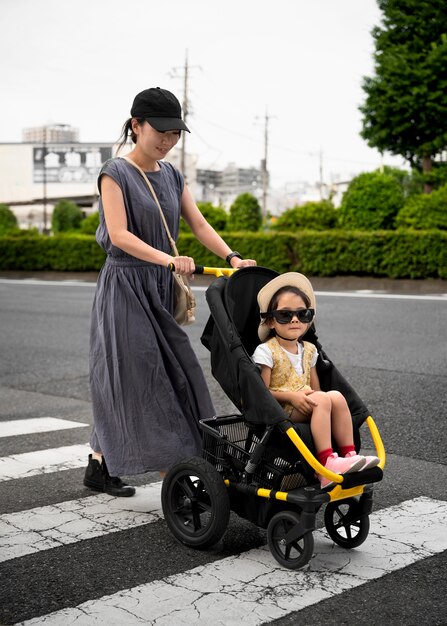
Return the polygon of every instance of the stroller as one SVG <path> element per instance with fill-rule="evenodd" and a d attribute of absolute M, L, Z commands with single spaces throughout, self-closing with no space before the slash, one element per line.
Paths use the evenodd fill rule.
<path fill-rule="evenodd" d="M 377 467 L 342 476 L 326 469 L 317 462 L 309 425 L 290 422 L 281 407 L 264 384 L 257 366 L 250 357 L 259 343 L 257 332 L 260 314 L 256 295 L 264 285 L 278 275 L 276 271 L 261 267 L 246 267 L 233 272 L 201 268 L 202 272 L 222 274 L 207 288 L 206 297 L 211 314 L 200 340 L 211 353 L 211 366 L 213 375 L 240 413 L 232 415 L 214 416 L 200 422 L 203 438 L 203 455 L 185 460 L 172 467 L 164 478 L 162 489 L 162 506 L 166 522 L 174 537 L 186 546 L 198 549 L 208 549 L 221 539 L 228 525 L 231 511 L 267 531 L 268 545 L 273 556 L 284 568 L 295 569 L 305 566 L 312 557 L 314 545 L 313 534 L 319 509 L 325 504 L 324 523 L 328 534 L 335 543 L 344 548 L 355 548 L 364 542 L 368 535 L 374 484 L 382 479 L 385 462 L 385 451 L 378 429 L 364 404 L 326 355 L 312 325 L 304 336 L 305 340 L 315 344 L 319 354 L 316 366 L 322 390 L 337 389 L 346 397 L 353 419 L 355 446 L 360 451 L 360 427 L 366 421 L 380 461 Z M 336 483 L 332 488 L 323 490 L 315 476 L 316 471 Z"/>

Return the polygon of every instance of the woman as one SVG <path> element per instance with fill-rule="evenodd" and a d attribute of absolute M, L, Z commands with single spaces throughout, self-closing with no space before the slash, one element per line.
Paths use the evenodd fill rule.
<path fill-rule="evenodd" d="M 120 481 L 119 474 L 132 475 L 149 471 L 159 471 L 163 473 L 182 458 L 199 453 L 201 442 L 198 420 L 213 414 L 214 410 L 202 371 L 186 334 L 173 319 L 174 299 L 173 277 L 168 267 L 173 262 L 177 274 L 190 275 L 195 269 L 194 259 L 184 256 L 173 256 L 159 210 L 140 173 L 123 158 L 109 160 L 103 167 L 98 178 L 100 223 L 96 237 L 99 244 L 107 253 L 107 259 L 99 275 L 92 314 L 90 350 L 90 378 L 94 423 L 91 443 L 92 451 L 83 482 L 87 487 L 117 496 L 132 496 L 136 489 Z M 181 174 L 170 164 L 162 161 L 179 140 L 182 131 L 190 131 L 182 119 L 180 103 L 171 92 L 157 87 L 145 90 L 135 97 L 131 110 L 131 118 L 124 124 L 121 147 L 131 137 L 134 147 L 127 157 L 143 169 L 151 182 L 160 203 L 173 238 L 177 238 L 181 215 L 201 243 L 235 268 L 257 264 L 253 259 L 244 260 L 230 248 L 203 217 L 191 196 Z"/>

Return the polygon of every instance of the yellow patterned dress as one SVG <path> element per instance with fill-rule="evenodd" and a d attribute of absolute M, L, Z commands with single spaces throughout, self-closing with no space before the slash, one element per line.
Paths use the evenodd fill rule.
<path fill-rule="evenodd" d="M 272 354 L 273 364 L 269 388 L 272 391 L 296 391 L 310 389 L 310 378 L 311 364 L 317 348 L 311 343 L 304 341 L 302 343 L 304 349 L 302 366 L 303 370 L 303 374 L 299 375 L 296 371 L 287 355 L 278 342 L 275 336 L 266 342 Z M 294 408 L 292 404 L 279 402 L 288 416 L 290 416 Z"/>

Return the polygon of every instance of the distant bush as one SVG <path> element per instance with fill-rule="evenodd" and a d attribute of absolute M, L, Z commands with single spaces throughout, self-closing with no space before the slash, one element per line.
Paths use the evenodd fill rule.
<path fill-rule="evenodd" d="M 396 226 L 402 228 L 411 228 L 419 230 L 438 229 L 447 230 L 447 184 L 429 194 L 421 194 L 410 197 L 397 215 L 396 220 Z"/>
<path fill-rule="evenodd" d="M 314 230 L 328 230 L 337 227 L 337 211 L 329 200 L 323 200 L 318 202 L 308 202 L 300 206 L 296 206 L 287 210 L 272 224 L 271 229 L 294 232 L 305 229 Z"/>
<path fill-rule="evenodd" d="M 262 222 L 262 212 L 258 201 L 251 193 L 243 193 L 238 196 L 230 207 L 229 217 L 227 223 L 227 230 L 232 231 L 248 231 L 255 232 L 260 229 Z"/>
<path fill-rule="evenodd" d="M 396 178 L 389 174 L 377 172 L 367 172 L 357 176 L 352 180 L 343 196 L 338 215 L 340 226 L 347 229 L 370 230 L 393 229 L 396 215 L 404 204 L 404 196 L 402 187 Z"/>
<path fill-rule="evenodd" d="M 16 216 L 8 206 L 4 204 L 0 204 L 0 234 L 5 234 L 12 231 L 18 229 L 18 224 Z"/>
<path fill-rule="evenodd" d="M 68 232 L 74 230 L 79 230 L 83 219 L 83 214 L 78 205 L 71 201 L 65 200 L 61 200 L 54 208 L 52 216 L 52 229 L 54 233 Z"/>
<path fill-rule="evenodd" d="M 198 207 L 205 218 L 213 227 L 215 230 L 222 231 L 226 229 L 228 214 L 222 206 L 215 206 L 209 202 L 199 202 Z"/>
<path fill-rule="evenodd" d="M 210 202 L 198 202 L 197 205 L 202 214 L 215 230 L 220 231 L 225 230 L 228 216 L 225 210 L 222 206 L 215 206 Z M 180 223 L 180 232 L 191 232 L 185 221 L 181 218 Z"/>
<path fill-rule="evenodd" d="M 95 235 L 97 229 L 99 225 L 99 212 L 97 211 L 88 216 L 84 219 L 82 221 L 80 226 L 80 230 L 82 234 L 91 235 Z"/>

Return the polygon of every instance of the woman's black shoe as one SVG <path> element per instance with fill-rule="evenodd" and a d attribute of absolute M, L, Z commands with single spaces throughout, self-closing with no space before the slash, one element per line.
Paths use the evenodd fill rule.
<path fill-rule="evenodd" d="M 98 491 L 104 492 L 110 495 L 118 497 L 129 497 L 134 495 L 136 491 L 134 487 L 122 482 L 122 480 L 118 477 L 110 477 L 104 458 L 101 463 L 97 460 L 92 458 L 90 453 L 89 459 L 84 478 L 84 485 L 89 488 Z"/>

